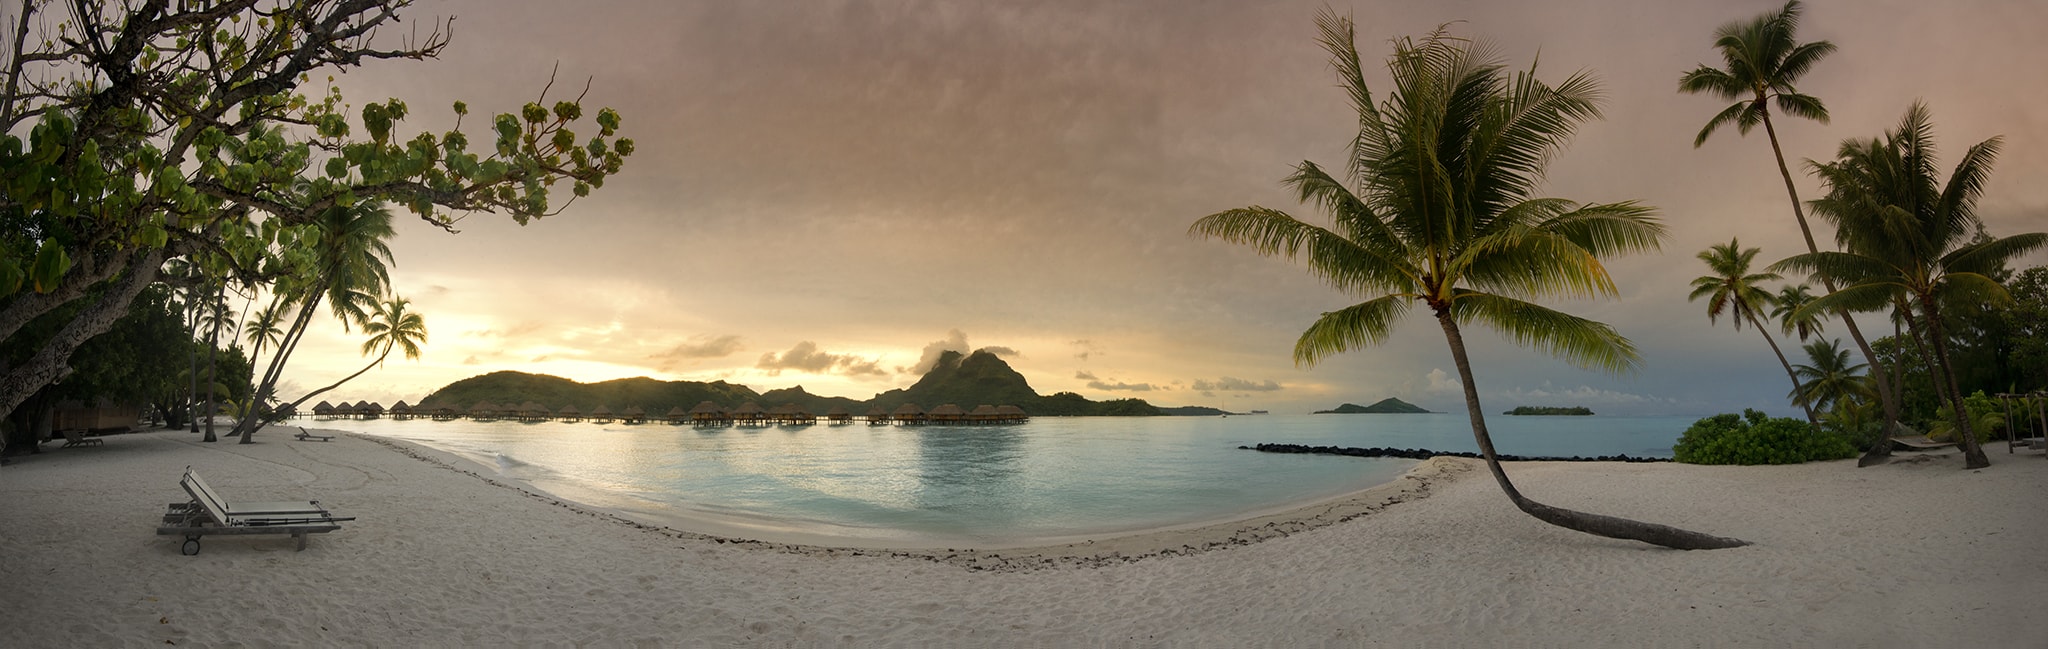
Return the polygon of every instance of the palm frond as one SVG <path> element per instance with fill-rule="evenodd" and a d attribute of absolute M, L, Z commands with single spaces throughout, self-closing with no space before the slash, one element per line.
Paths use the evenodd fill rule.
<path fill-rule="evenodd" d="M 1632 342 L 1608 325 L 1512 298 L 1472 291 L 1459 291 L 1451 305 L 1451 316 L 1460 323 L 1478 322 L 1488 325 L 1518 345 L 1534 347 L 1582 368 L 1596 368 L 1619 374 L 1635 372 L 1640 367 L 1641 359 Z"/>
<path fill-rule="evenodd" d="M 1408 310 L 1415 296 L 1394 294 L 1384 296 L 1321 315 L 1298 339 L 1292 356 L 1298 366 L 1312 366 L 1327 356 L 1361 348 L 1383 344 L 1391 334 L 1393 323 Z"/>

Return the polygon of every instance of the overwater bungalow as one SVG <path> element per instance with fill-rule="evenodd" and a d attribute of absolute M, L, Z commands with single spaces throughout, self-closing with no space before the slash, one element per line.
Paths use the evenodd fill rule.
<path fill-rule="evenodd" d="M 375 402 L 361 402 L 358 406 L 358 415 L 365 420 L 378 419 L 384 414 L 385 410 L 381 405 Z"/>
<path fill-rule="evenodd" d="M 637 406 L 630 406 L 624 410 L 621 416 L 622 423 L 629 424 L 638 424 L 645 423 L 647 419 L 647 414 L 645 410 Z"/>
<path fill-rule="evenodd" d="M 494 421 L 501 415 L 499 406 L 488 401 L 480 401 L 468 408 L 468 414 L 470 418 L 476 421 Z"/>
<path fill-rule="evenodd" d="M 554 413 L 555 418 L 560 421 L 567 422 L 576 422 L 581 421 L 583 417 L 579 409 L 572 405 L 566 405 Z"/>
<path fill-rule="evenodd" d="M 873 405 L 863 419 L 870 425 L 883 425 L 889 422 L 889 413 L 879 405 Z"/>
<path fill-rule="evenodd" d="M 956 424 L 965 423 L 967 412 L 955 404 L 948 403 L 940 405 L 931 410 L 927 416 L 928 422 L 936 424 Z"/>
<path fill-rule="evenodd" d="M 750 401 L 744 403 L 732 412 L 732 420 L 739 425 L 765 425 L 766 421 L 766 412 L 756 403 Z"/>
<path fill-rule="evenodd" d="M 325 420 L 332 419 L 337 416 L 336 407 L 327 401 L 323 400 L 314 406 L 312 411 L 316 419 Z"/>
<path fill-rule="evenodd" d="M 815 423 L 818 417 L 792 403 L 776 407 L 768 412 L 768 419 L 777 424 L 806 425 Z"/>
<path fill-rule="evenodd" d="M 730 423 L 731 417 L 727 411 L 710 400 L 705 400 L 693 408 L 689 412 L 692 423 L 700 425 L 712 425 Z"/>
<path fill-rule="evenodd" d="M 666 413 L 665 418 L 666 423 L 673 425 L 678 425 L 690 422 L 690 414 L 679 406 L 674 406 Z"/>
<path fill-rule="evenodd" d="M 913 403 L 905 403 L 897 408 L 891 413 L 890 418 L 900 424 L 921 424 L 927 422 L 927 415 L 922 408 Z"/>
<path fill-rule="evenodd" d="M 397 420 L 409 420 L 414 416 L 413 407 L 407 404 L 404 400 L 400 400 L 390 408 L 388 412 L 392 419 Z"/>
<path fill-rule="evenodd" d="M 601 404 L 590 412 L 587 419 L 593 423 L 601 424 L 610 423 L 616 418 L 615 414 L 605 405 Z"/>
<path fill-rule="evenodd" d="M 1000 416 L 998 421 L 1002 423 L 1021 423 L 1029 419 L 1028 414 L 1018 406 L 1010 405 L 1000 405 L 996 409 Z"/>
<path fill-rule="evenodd" d="M 520 421 L 527 422 L 540 422 L 552 419 L 553 413 L 544 406 L 534 401 L 523 402 L 518 408 L 517 416 Z"/>
<path fill-rule="evenodd" d="M 966 417 L 969 424 L 990 424 L 997 423 L 999 418 L 999 414 L 994 406 L 986 404 L 976 406 L 973 410 L 968 412 Z"/>
<path fill-rule="evenodd" d="M 841 425 L 851 423 L 853 416 L 845 406 L 841 405 L 835 405 L 828 410 L 825 417 L 831 425 Z"/>

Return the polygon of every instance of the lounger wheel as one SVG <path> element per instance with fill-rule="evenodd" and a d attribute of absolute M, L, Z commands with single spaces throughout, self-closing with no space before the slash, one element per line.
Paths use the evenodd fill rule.
<path fill-rule="evenodd" d="M 188 536 L 181 547 L 181 555 L 190 556 L 198 554 L 200 550 L 200 541 L 198 536 Z"/>

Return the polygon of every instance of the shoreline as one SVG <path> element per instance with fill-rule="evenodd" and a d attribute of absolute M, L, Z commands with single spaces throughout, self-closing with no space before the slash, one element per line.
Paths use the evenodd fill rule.
<path fill-rule="evenodd" d="M 1097 539 L 1039 540 L 975 547 L 939 547 L 943 545 L 847 545 L 836 537 L 799 533 L 760 533 L 717 521 L 684 515 L 676 516 L 688 530 L 635 517 L 631 512 L 586 503 L 551 492 L 529 482 L 498 475 L 477 459 L 422 443 L 338 429 L 310 429 L 319 433 L 345 435 L 383 446 L 397 453 L 548 504 L 636 529 L 681 538 L 794 553 L 837 555 L 877 555 L 923 559 L 978 570 L 1018 571 L 1071 566 L 1096 566 L 1163 556 L 1183 556 L 1251 544 L 1346 522 L 1399 504 L 1427 497 L 1436 488 L 1484 466 L 1475 460 L 1447 457 L 1421 461 L 1390 482 L 1345 494 L 1260 510 L 1227 520 L 1198 522 L 1127 532 Z"/>

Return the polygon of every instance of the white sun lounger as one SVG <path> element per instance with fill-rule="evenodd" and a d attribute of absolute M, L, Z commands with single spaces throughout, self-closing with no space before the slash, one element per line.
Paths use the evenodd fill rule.
<path fill-rule="evenodd" d="M 340 529 L 339 522 L 354 520 L 354 517 L 337 517 L 317 501 L 256 502 L 229 503 L 188 466 L 179 484 L 191 497 L 190 502 L 170 503 L 156 532 L 160 535 L 184 535 L 181 554 L 196 555 L 200 548 L 199 537 L 210 534 L 290 534 L 297 542 L 297 551 L 305 548 L 307 534 L 332 532 Z"/>

